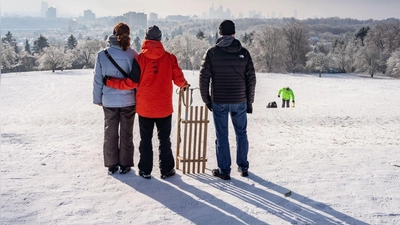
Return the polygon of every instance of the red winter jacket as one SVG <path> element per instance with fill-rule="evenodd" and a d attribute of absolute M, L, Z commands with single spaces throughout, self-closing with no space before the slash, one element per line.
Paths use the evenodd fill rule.
<path fill-rule="evenodd" d="M 135 88 L 137 87 L 136 100 L 136 111 L 140 116 L 150 118 L 163 118 L 173 114 L 173 103 L 172 99 L 173 89 L 173 83 L 178 86 L 182 87 L 188 84 L 181 69 L 178 64 L 177 59 L 174 55 L 166 51 L 160 41 L 150 40 L 144 40 L 141 52 L 135 59 L 133 63 L 133 68 L 129 75 L 129 78 L 117 79 L 119 78 L 111 78 L 107 80 L 107 86 L 123 90 Z"/>

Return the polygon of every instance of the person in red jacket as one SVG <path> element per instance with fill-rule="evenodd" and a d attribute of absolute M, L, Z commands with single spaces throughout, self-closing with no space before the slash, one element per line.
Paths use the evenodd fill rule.
<path fill-rule="evenodd" d="M 134 60 L 132 70 L 127 78 L 119 79 L 117 78 L 107 77 L 103 80 L 106 86 L 123 90 L 137 88 L 136 99 L 136 112 L 139 117 L 140 138 L 141 138 L 139 149 L 140 155 L 140 160 L 138 165 L 139 171 L 139 175 L 146 179 L 150 179 L 153 165 L 153 157 L 152 140 L 154 125 L 157 127 L 159 143 L 159 164 L 162 179 L 175 175 L 175 161 L 173 157 L 170 138 L 173 107 L 172 97 L 174 84 L 182 88 L 190 87 L 181 69 L 178 64 L 176 56 L 166 51 L 161 42 L 162 34 L 160 30 L 157 26 L 153 25 L 147 29 L 141 52 Z"/>

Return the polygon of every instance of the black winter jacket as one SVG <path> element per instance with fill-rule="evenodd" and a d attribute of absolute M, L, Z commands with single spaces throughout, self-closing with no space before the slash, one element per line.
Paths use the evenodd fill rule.
<path fill-rule="evenodd" d="M 254 102 L 256 79 L 255 71 L 251 56 L 247 49 L 243 48 L 240 41 L 231 36 L 223 36 L 217 40 L 217 44 L 207 50 L 202 60 L 200 71 L 199 83 L 201 95 L 203 102 L 207 104 L 213 102 L 221 104 L 233 104 L 245 102 L 252 103 Z"/>

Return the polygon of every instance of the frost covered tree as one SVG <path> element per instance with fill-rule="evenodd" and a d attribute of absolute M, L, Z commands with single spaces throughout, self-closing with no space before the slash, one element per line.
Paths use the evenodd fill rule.
<path fill-rule="evenodd" d="M 11 46 L 12 46 L 16 54 L 19 54 L 19 49 L 17 45 L 16 39 L 15 39 L 10 31 L 9 30 L 3 39 L 2 37 L 2 42 L 6 42 L 7 43 Z"/>
<path fill-rule="evenodd" d="M 36 69 L 37 65 L 37 57 L 26 51 L 23 51 L 20 55 L 19 63 L 20 69 L 21 72 L 26 71 L 32 71 Z"/>
<path fill-rule="evenodd" d="M 357 52 L 356 57 L 355 63 L 356 69 L 357 67 L 356 72 L 364 72 L 368 73 L 372 78 L 374 75 L 378 70 L 381 62 L 380 51 L 375 47 L 371 47 L 365 48 L 367 47 L 363 47 Z"/>
<path fill-rule="evenodd" d="M 31 54 L 31 50 L 28 39 L 26 39 L 25 44 L 25 52 L 29 53 L 30 54 Z"/>
<path fill-rule="evenodd" d="M 393 77 L 400 78 L 400 50 L 397 50 L 392 53 L 390 58 L 388 59 L 387 66 L 387 75 Z"/>
<path fill-rule="evenodd" d="M 345 49 L 345 57 L 346 63 L 345 68 L 346 72 L 355 72 L 356 68 L 356 60 L 357 54 L 361 47 L 360 40 L 353 40 L 348 43 Z"/>
<path fill-rule="evenodd" d="M 400 48 L 400 22 L 398 21 L 384 21 L 377 24 L 373 27 L 371 29 L 366 38 L 370 40 L 374 45 L 379 46 L 383 51 L 383 49 L 390 53 L 394 52 L 396 49 Z"/>
<path fill-rule="evenodd" d="M 18 56 L 14 49 L 14 47 L 8 42 L 2 42 L 1 45 L 1 71 L 2 73 L 11 72 L 15 69 L 14 68 L 18 66 Z"/>
<path fill-rule="evenodd" d="M 135 50 L 139 53 L 141 50 L 142 44 L 141 46 L 141 41 L 139 37 L 136 37 L 134 40 L 134 47 L 133 45 L 134 49 Z"/>
<path fill-rule="evenodd" d="M 279 27 L 273 27 L 269 26 L 264 28 L 260 32 L 256 32 L 253 38 L 252 44 L 249 49 L 252 53 L 252 57 L 257 71 L 270 73 L 273 72 L 286 72 L 285 63 L 284 65 L 285 60 L 286 50 L 285 46 L 287 45 L 284 39 L 282 39 L 283 33 L 282 29 Z"/>
<path fill-rule="evenodd" d="M 177 57 L 179 66 L 183 69 L 192 70 L 196 70 L 200 68 L 201 62 L 202 57 L 209 46 L 210 46 L 208 42 L 209 41 L 197 39 L 195 35 L 191 35 L 187 33 L 186 34 L 175 36 L 165 44 L 165 49 L 173 54 Z"/>
<path fill-rule="evenodd" d="M 241 39 L 242 44 L 245 46 L 251 46 L 254 39 L 255 33 L 256 32 L 252 32 L 248 34 L 246 32 Z"/>
<path fill-rule="evenodd" d="M 96 60 L 97 52 L 106 47 L 107 42 L 98 40 L 84 40 L 79 42 L 76 48 L 71 51 L 73 55 L 73 68 L 80 68 L 78 69 L 87 68 L 94 68 L 95 60 Z"/>
<path fill-rule="evenodd" d="M 15 38 L 14 40 L 12 33 L 9 31 L 8 31 L 5 36 L 5 37 L 2 38 L 2 42 L 6 42 L 10 44 L 14 43 L 15 42 Z"/>
<path fill-rule="evenodd" d="M 77 45 L 77 40 L 71 33 L 70 38 L 69 36 L 67 40 L 67 44 L 66 48 L 69 49 L 74 49 Z"/>
<path fill-rule="evenodd" d="M 38 39 L 34 41 L 34 44 L 33 49 L 34 53 L 40 53 L 38 54 L 42 53 L 44 48 L 49 47 L 49 44 L 47 38 L 43 37 L 45 36 L 40 35 Z"/>
<path fill-rule="evenodd" d="M 205 39 L 205 35 L 203 31 L 199 30 L 196 35 L 196 39 L 197 38 L 201 40 Z"/>
<path fill-rule="evenodd" d="M 362 27 L 355 35 L 356 39 L 358 39 L 362 42 L 360 42 L 363 47 L 364 45 L 364 39 L 367 35 L 367 34 L 370 29 L 368 26 L 366 27 Z"/>
<path fill-rule="evenodd" d="M 290 23 L 283 26 L 283 37 L 286 39 L 287 43 L 288 56 L 287 61 L 287 70 L 292 73 L 302 71 L 302 70 L 306 64 L 307 59 L 306 54 L 311 51 L 311 45 L 309 39 L 308 30 L 306 26 L 302 23 L 298 21 Z"/>
<path fill-rule="evenodd" d="M 390 22 L 384 21 L 377 24 L 370 29 L 367 35 L 364 40 L 364 47 L 368 49 L 369 52 L 374 51 L 379 58 L 375 59 L 378 65 L 377 71 L 384 73 L 386 72 L 386 63 L 389 58 L 391 53 L 400 47 L 400 41 L 398 37 L 400 36 L 400 22 Z"/>
<path fill-rule="evenodd" d="M 38 60 L 39 64 L 39 69 L 44 70 L 52 70 L 53 73 L 54 71 L 58 69 L 63 70 L 71 67 L 71 61 L 72 55 L 69 53 L 64 53 L 64 49 L 63 48 L 59 48 L 52 46 L 43 49 L 43 53 Z"/>
<path fill-rule="evenodd" d="M 321 52 L 312 52 L 314 51 L 307 53 L 306 58 L 307 56 L 308 60 L 306 64 L 306 68 L 310 69 L 312 71 L 316 71 L 319 73 L 319 77 L 321 77 L 321 74 L 323 70 L 328 69 L 330 60 L 328 56 Z"/>
<path fill-rule="evenodd" d="M 332 49 L 328 55 L 329 58 L 331 59 L 332 67 L 336 68 L 339 72 L 346 72 L 346 65 L 347 61 L 346 56 L 346 49 L 347 45 L 345 44 L 344 40 L 340 40 L 336 39 L 332 47 Z"/>

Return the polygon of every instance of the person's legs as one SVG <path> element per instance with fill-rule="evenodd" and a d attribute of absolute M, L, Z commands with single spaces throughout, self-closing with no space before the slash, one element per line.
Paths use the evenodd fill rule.
<path fill-rule="evenodd" d="M 152 140 L 154 124 L 154 119 L 142 117 L 143 116 L 138 116 L 139 120 L 140 134 L 141 139 L 139 149 L 140 154 L 140 158 L 138 166 L 139 170 L 145 173 L 146 174 L 151 174 L 153 165 L 153 157 Z"/>
<path fill-rule="evenodd" d="M 213 115 L 216 134 L 216 138 L 215 142 L 216 146 L 216 154 L 218 167 L 222 174 L 230 174 L 231 168 L 231 162 L 230 149 L 228 137 L 228 120 L 229 104 L 222 104 L 212 103 Z"/>
<path fill-rule="evenodd" d="M 247 172 L 249 166 L 249 162 L 247 160 L 248 151 L 249 145 L 248 147 L 247 126 L 247 119 L 246 108 L 247 106 L 245 101 L 244 103 L 236 104 L 231 104 L 231 113 L 230 113 L 236 136 L 236 154 L 237 152 L 236 162 L 238 166 L 238 169 L 242 172 Z"/>
<path fill-rule="evenodd" d="M 286 100 L 282 99 L 282 108 L 285 108 L 285 105 L 288 109 L 289 107 L 289 100 Z"/>
<path fill-rule="evenodd" d="M 119 158 L 120 166 L 123 167 L 129 167 L 134 166 L 133 157 L 134 149 L 133 140 L 133 127 L 135 115 L 135 112 L 136 106 L 129 106 L 131 107 L 127 107 L 121 108 L 120 113 L 120 151 Z"/>
<path fill-rule="evenodd" d="M 170 115 L 169 117 L 156 119 L 156 125 L 158 132 L 158 138 L 160 143 L 159 148 L 159 167 L 162 175 L 166 174 L 175 168 L 175 163 L 171 147 L 170 135 L 171 133 L 171 127 L 172 115 Z"/>
<path fill-rule="evenodd" d="M 103 145 L 104 165 L 107 167 L 114 167 L 119 165 L 119 145 L 118 147 L 119 137 L 118 133 L 120 117 L 119 119 L 119 108 L 111 108 L 103 107 L 104 115 L 104 141 Z"/>

